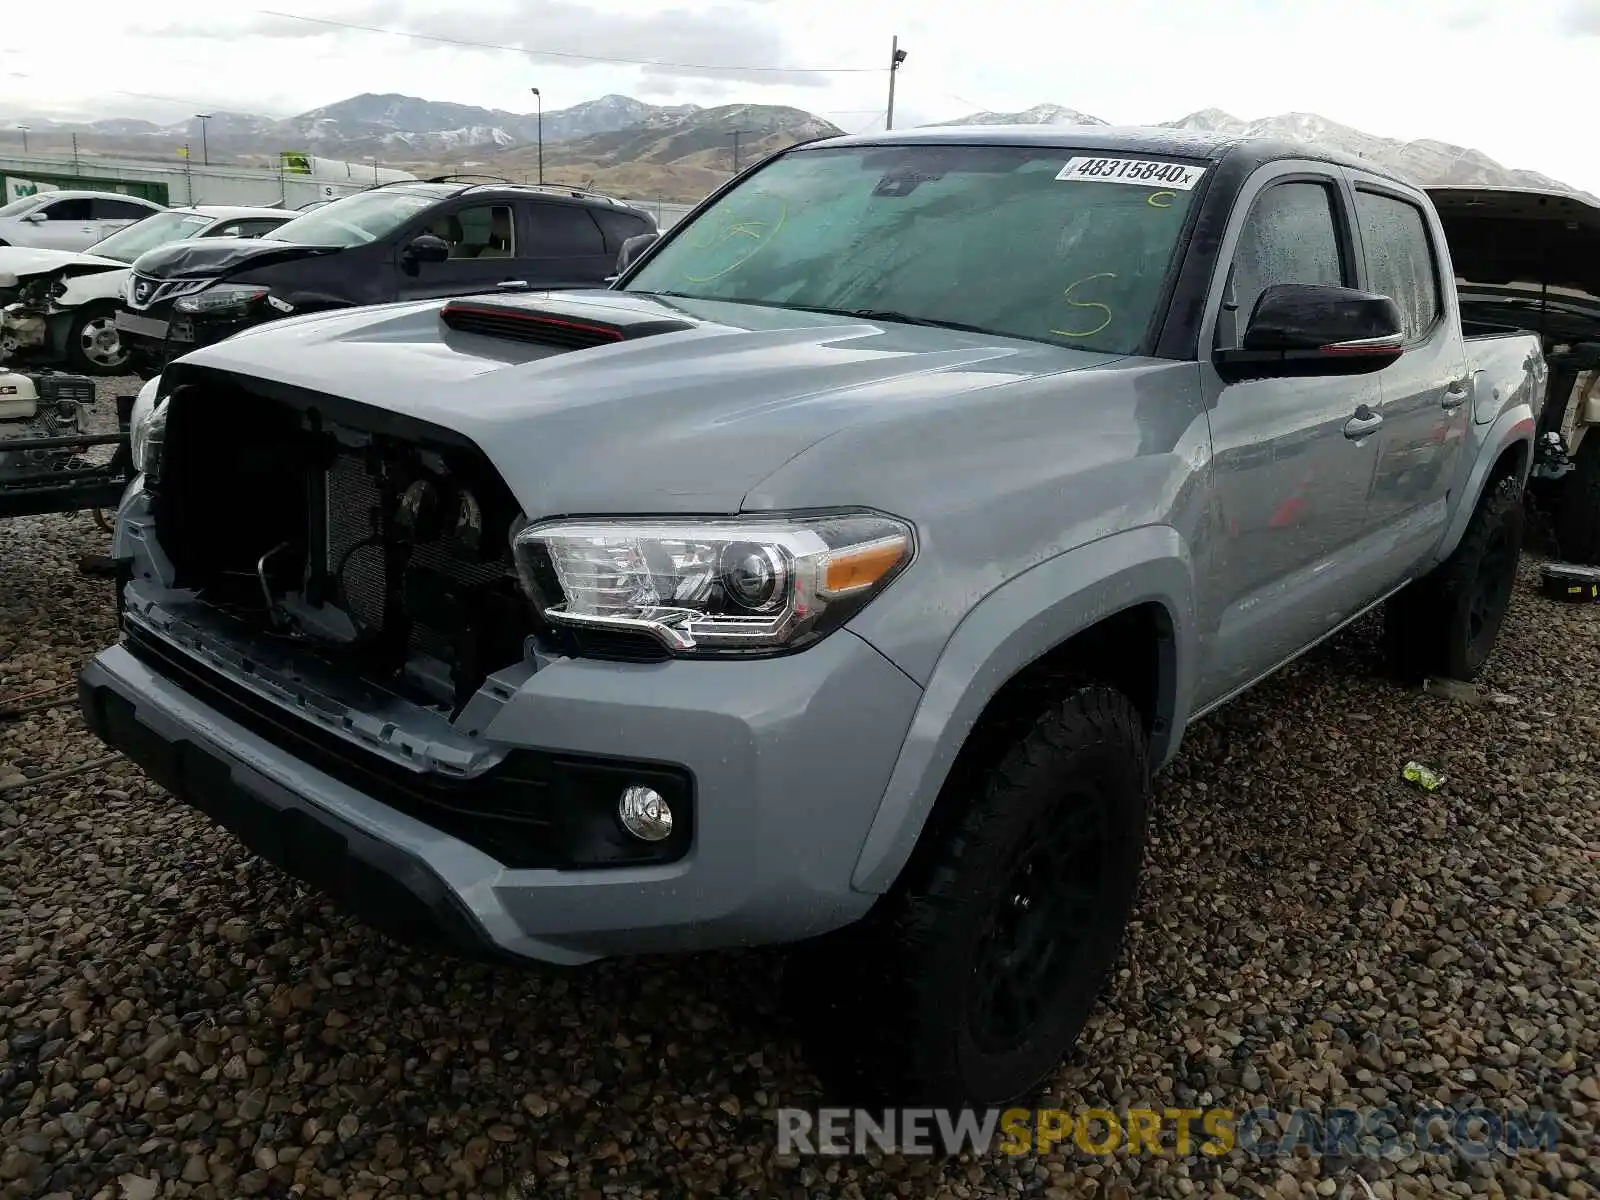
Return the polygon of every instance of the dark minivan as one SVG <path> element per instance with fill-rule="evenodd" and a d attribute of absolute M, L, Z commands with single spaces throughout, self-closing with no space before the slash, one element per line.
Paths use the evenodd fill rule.
<path fill-rule="evenodd" d="M 373 188 L 318 207 L 258 239 L 209 239 L 152 250 L 135 260 L 116 322 L 122 344 L 130 348 L 130 367 L 146 379 L 186 352 L 277 317 L 341 307 L 469 294 L 484 291 L 599 286 L 614 272 L 624 241 L 657 230 L 650 214 L 617 200 L 590 192 L 524 185 L 410 181 Z"/>

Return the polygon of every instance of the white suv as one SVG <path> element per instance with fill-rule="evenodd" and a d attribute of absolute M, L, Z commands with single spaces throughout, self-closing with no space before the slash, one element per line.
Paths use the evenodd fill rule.
<path fill-rule="evenodd" d="M 19 199 L 0 208 L 0 246 L 9 246 L 80 251 L 133 222 L 163 210 L 164 206 L 141 198 L 112 192 L 59 190 L 39 193 Z"/>

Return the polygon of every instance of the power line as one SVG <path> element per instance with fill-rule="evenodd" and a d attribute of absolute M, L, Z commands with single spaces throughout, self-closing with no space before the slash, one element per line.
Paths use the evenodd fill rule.
<path fill-rule="evenodd" d="M 373 33 L 470 48 L 615 64 L 656 67 L 667 67 L 686 70 L 775 73 L 780 74 L 816 74 L 877 73 L 882 68 L 862 67 L 786 67 L 688 63 L 659 60 L 645 60 L 532 48 L 505 44 L 481 42 L 379 27 L 271 10 L 256 10 L 259 14 L 341 29 Z"/>

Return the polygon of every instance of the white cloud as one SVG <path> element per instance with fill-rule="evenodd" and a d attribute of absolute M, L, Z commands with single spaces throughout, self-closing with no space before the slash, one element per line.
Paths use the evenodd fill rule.
<path fill-rule="evenodd" d="M 1600 36 L 1600 0 L 1570 0 L 1562 16 L 1562 24 L 1567 31 L 1583 36 Z"/>
<path fill-rule="evenodd" d="M 0 117 L 20 110 L 136 115 L 167 122 L 215 108 L 289 114 L 365 91 L 403 93 L 515 111 L 530 110 L 529 86 L 541 86 L 547 111 L 613 91 L 665 102 L 725 103 L 736 100 L 791 104 L 826 116 L 848 130 L 866 128 L 884 105 L 890 37 L 898 32 L 909 57 L 898 78 L 897 125 L 951 118 L 980 107 L 1001 112 L 1053 101 L 1120 123 L 1153 123 L 1214 105 L 1246 118 L 1308 110 L 1383 136 L 1438 139 L 1480 149 L 1508 166 L 1529 168 L 1600 193 L 1600 161 L 1566 115 L 1592 109 L 1594 38 L 1600 31 L 1600 0 L 1530 0 L 1517 7 L 1482 0 L 1312 0 L 1300 5 L 1281 0 L 1123 0 L 1099 7 L 1016 0 L 974 9 L 930 0 L 608 0 L 590 6 L 578 0 L 246 0 L 236 5 L 170 0 L 78 0 L 68 6 L 12 5 L 0 54 Z M 526 47 L 528 52 L 490 52 L 266 17 L 263 9 Z M 540 55 L 539 51 L 686 63 L 715 70 L 637 66 Z M 1537 63 L 1538 89 L 1505 87 Z M 850 68 L 793 76 L 751 67 Z"/>

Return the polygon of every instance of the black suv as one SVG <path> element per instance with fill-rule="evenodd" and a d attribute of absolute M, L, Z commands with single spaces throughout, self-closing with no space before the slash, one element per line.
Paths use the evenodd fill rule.
<path fill-rule="evenodd" d="M 407 181 L 369 189 L 313 209 L 259 238 L 195 240 L 150 251 L 134 261 L 116 324 L 134 371 L 147 378 L 184 353 L 277 317 L 341 307 L 457 295 L 503 289 L 599 286 L 614 273 L 623 241 L 657 230 L 652 216 L 619 200 L 576 189 L 451 181 Z"/>

